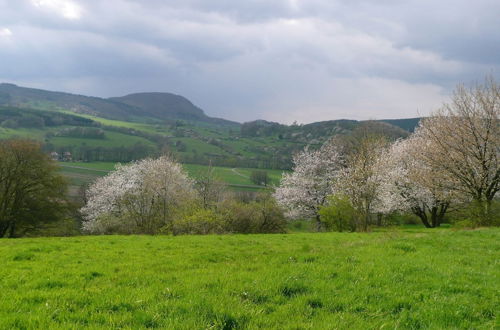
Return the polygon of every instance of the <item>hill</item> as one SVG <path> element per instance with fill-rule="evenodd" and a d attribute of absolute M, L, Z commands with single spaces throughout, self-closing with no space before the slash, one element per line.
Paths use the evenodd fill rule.
<path fill-rule="evenodd" d="M 238 126 L 238 123 L 222 119 L 209 117 L 200 109 L 183 96 L 169 93 L 137 93 L 119 97 L 114 97 L 107 100 L 109 100 L 123 104 L 126 104 L 135 108 L 140 109 L 142 116 L 160 119 L 176 119 L 188 121 L 193 121 L 206 122 L 223 125 Z"/>
<path fill-rule="evenodd" d="M 5 240 L 0 245 L 0 276 L 2 287 L 0 303 L 0 329 L 146 328 L 187 329 L 259 329 L 263 328 L 300 329 L 395 329 L 493 329 L 498 327 L 499 286 L 498 275 L 498 244 L 500 231 L 496 228 L 465 231 L 441 229 L 406 228 L 361 234 L 351 233 L 323 233 L 247 235 L 169 236 L 90 236 L 59 238 L 29 238 Z"/>
<path fill-rule="evenodd" d="M 381 120 L 381 121 L 398 127 L 409 132 L 413 132 L 418 125 L 421 119 L 422 118 L 407 118 L 403 119 L 387 119 Z"/>
<path fill-rule="evenodd" d="M 20 87 L 12 84 L 0 83 L 0 105 L 56 111 L 65 110 L 77 113 L 84 114 L 97 115 L 106 118 L 113 118 L 130 119 L 134 116 L 141 116 L 140 110 L 129 105 L 101 98 L 73 94 L 60 92 L 56 92 L 30 88 Z"/>
<path fill-rule="evenodd" d="M 22 87 L 12 84 L 0 83 L 0 105 L 56 111 L 65 110 L 77 113 L 98 116 L 111 119 L 143 121 L 160 120 L 181 120 L 203 122 L 227 125 L 238 126 L 238 123 L 210 117 L 184 97 L 169 93 L 143 93 L 131 94 L 123 97 L 105 98 L 94 97 Z"/>

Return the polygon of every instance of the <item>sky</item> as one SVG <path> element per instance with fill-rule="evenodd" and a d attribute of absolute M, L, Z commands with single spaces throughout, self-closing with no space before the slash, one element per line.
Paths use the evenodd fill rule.
<path fill-rule="evenodd" d="M 0 81 L 31 87 L 104 97 L 119 96 L 136 92 L 170 92 L 185 96 L 209 115 L 242 122 L 259 119 L 288 123 L 296 121 L 300 123 L 337 119 L 380 119 L 425 116 L 448 100 L 457 83 L 472 84 L 491 74 L 499 81 L 500 74 L 500 0 L 237 0 L 0 0 Z"/>

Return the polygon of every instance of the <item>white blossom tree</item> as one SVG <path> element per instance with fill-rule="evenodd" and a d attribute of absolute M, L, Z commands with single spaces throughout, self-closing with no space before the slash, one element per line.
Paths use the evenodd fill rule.
<path fill-rule="evenodd" d="M 377 166 L 381 174 L 382 181 L 379 190 L 379 198 L 378 211 L 385 213 L 394 211 L 411 212 L 418 216 L 424 225 L 429 228 L 436 227 L 440 225 L 449 206 L 454 202 L 458 203 L 460 195 L 453 192 L 448 186 L 453 185 L 442 173 L 427 165 L 419 156 L 426 148 L 425 142 L 417 136 L 413 136 L 405 140 L 396 141 L 389 149 L 380 154 Z"/>
<path fill-rule="evenodd" d="M 313 151 L 306 149 L 294 156 L 293 161 L 294 165 L 292 173 L 285 173 L 282 178 L 280 186 L 275 191 L 274 196 L 280 206 L 287 210 L 287 216 L 291 218 L 314 218 L 316 221 L 317 229 L 321 230 L 321 222 L 318 212 L 321 206 L 325 204 L 327 198 L 333 191 L 333 187 L 338 176 L 339 171 L 343 165 L 342 157 L 334 142 L 329 141 L 318 150 Z"/>
<path fill-rule="evenodd" d="M 450 103 L 445 105 L 430 117 L 423 119 L 415 133 L 425 144 L 425 148 L 418 157 L 437 172 L 441 173 L 448 178 L 448 181 L 456 183 L 450 189 L 466 194 L 482 209 L 482 221 L 487 222 L 490 215 L 490 207 L 495 196 L 500 189 L 500 85 L 490 76 L 483 84 L 477 84 L 471 88 L 467 88 L 461 85 L 457 87 Z"/>
<path fill-rule="evenodd" d="M 355 148 L 346 155 L 346 166 L 341 171 L 336 185 L 334 190 L 337 195 L 344 195 L 348 197 L 352 205 L 357 212 L 356 223 L 357 230 L 367 231 L 368 227 L 371 222 L 372 213 L 376 211 L 379 207 L 380 202 L 379 193 L 382 180 L 383 169 L 378 167 L 377 161 L 387 146 L 387 140 L 380 136 L 367 134 L 356 141 Z"/>
<path fill-rule="evenodd" d="M 180 165 L 166 156 L 155 159 L 146 159 L 126 165 L 118 165 L 115 171 L 104 177 L 98 179 L 87 191 L 88 202 L 81 210 L 84 218 L 83 227 L 84 231 L 95 233 L 145 233 L 154 234 L 171 223 L 173 215 L 177 213 L 181 207 L 196 197 L 192 182 L 185 173 Z"/>

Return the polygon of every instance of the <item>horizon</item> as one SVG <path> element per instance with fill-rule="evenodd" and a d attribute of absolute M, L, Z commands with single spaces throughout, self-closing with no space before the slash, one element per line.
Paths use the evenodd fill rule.
<path fill-rule="evenodd" d="M 391 120 L 420 119 L 426 116 L 407 117 L 391 118 L 373 118 L 358 120 L 360 119 L 344 118 L 330 119 L 315 121 L 310 122 L 306 123 L 296 121 L 291 123 L 287 123 L 283 122 L 267 120 L 262 118 L 258 118 L 252 119 L 245 121 L 239 121 L 231 120 L 224 118 L 220 117 L 216 117 L 206 112 L 206 110 L 200 107 L 194 103 L 186 97 L 182 95 L 169 92 L 152 91 L 148 91 L 134 92 L 129 94 L 121 95 L 116 95 L 108 97 L 101 97 L 93 95 L 87 95 L 80 93 L 73 93 L 61 91 L 53 90 L 49 90 L 27 86 L 21 86 L 12 82 L 8 82 L 0 81 L 0 85 L 11 85 L 16 87 L 54 93 L 62 93 L 87 97 L 99 98 L 107 100 L 118 97 L 122 97 L 137 94 L 151 94 L 155 93 L 160 94 L 170 94 L 182 97 L 184 98 L 203 111 L 208 117 L 222 119 L 234 122 L 240 124 L 249 123 L 247 122 L 263 121 L 281 124 L 282 125 L 290 126 L 295 124 L 302 125 L 313 124 L 313 123 L 333 121 L 340 121 L 344 120 L 351 121 L 357 121 L 361 122 L 366 121 L 380 121 Z"/>

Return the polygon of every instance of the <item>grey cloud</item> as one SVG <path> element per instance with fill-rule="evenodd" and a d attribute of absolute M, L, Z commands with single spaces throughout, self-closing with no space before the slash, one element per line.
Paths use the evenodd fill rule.
<path fill-rule="evenodd" d="M 55 0 L 60 3 L 71 1 L 82 7 L 80 19 L 70 19 L 55 12 L 34 7 L 31 1 L 0 1 L 0 29 L 8 28 L 12 35 L 0 37 L 0 79 L 50 89 L 58 89 L 101 96 L 114 96 L 137 91 L 169 91 L 185 95 L 212 115 L 237 120 L 252 120 L 258 117 L 286 122 L 324 120 L 343 117 L 360 118 L 407 117 L 427 113 L 442 102 L 456 83 L 480 79 L 488 72 L 499 76 L 500 26 L 496 13 L 500 12 L 500 4 L 496 1 L 450 1 L 410 0 L 406 1 L 344 0 L 283 0 L 271 1 L 195 0 L 177 1 L 169 0 L 129 1 L 121 0 L 99 1 Z"/>

